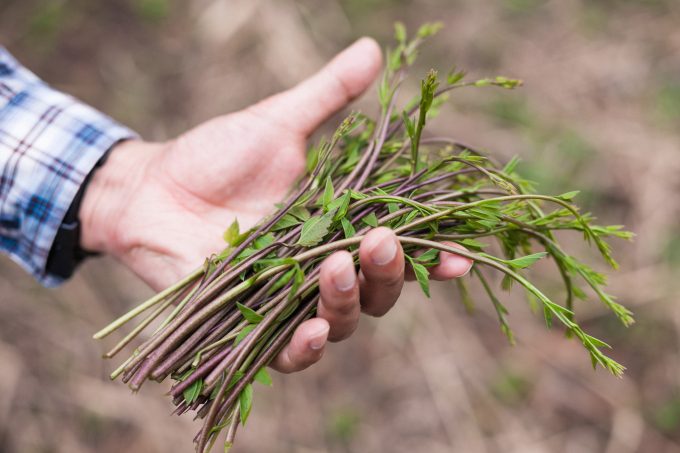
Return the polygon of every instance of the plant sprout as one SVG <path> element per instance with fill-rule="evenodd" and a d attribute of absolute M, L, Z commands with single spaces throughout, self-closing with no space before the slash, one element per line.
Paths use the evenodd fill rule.
<path fill-rule="evenodd" d="M 387 51 L 385 72 L 379 85 L 380 114 L 377 121 L 357 112 L 345 119 L 332 136 L 308 152 L 307 174 L 275 212 L 251 230 L 241 232 L 236 220 L 225 232 L 226 249 L 209 257 L 201 268 L 148 300 L 94 335 L 101 339 L 136 318 L 142 321 L 104 357 L 113 357 L 162 315 L 166 316 L 157 328 L 112 375 L 137 390 L 148 380 L 162 381 L 169 377 L 174 382 L 170 391 L 177 413 L 193 412 L 204 422 L 195 439 L 197 453 L 210 450 L 221 431 L 226 431 L 225 450 L 232 445 L 238 426 L 245 424 L 251 411 L 254 381 L 271 386 L 267 367 L 302 322 L 314 315 L 319 298 L 319 271 L 322 260 L 335 250 L 349 249 L 358 265 L 358 245 L 369 229 L 384 225 L 394 230 L 424 294 L 429 297 L 428 269 L 437 263 L 441 250 L 466 257 L 475 263 L 469 278 L 478 279 L 496 312 L 501 329 L 511 344 L 514 340 L 507 309 L 487 273 L 491 271 L 502 273 L 501 290 L 519 285 L 542 310 L 548 326 L 558 323 L 588 351 L 594 367 L 599 365 L 619 377 L 625 368 L 602 352 L 610 346 L 585 332 L 574 318 L 574 299 L 586 299 L 585 286 L 627 326 L 633 322 L 632 314 L 604 291 L 605 277 L 564 250 L 554 234 L 561 230 L 575 230 L 596 248 L 610 267 L 617 268 L 606 239 L 632 237 L 619 226 L 596 226 L 591 215 L 581 213 L 573 203 L 578 191 L 554 196 L 536 194 L 531 183 L 516 174 L 517 158 L 502 166 L 484 153 L 449 138 L 426 136 L 425 126 L 451 90 L 490 86 L 513 89 L 522 82 L 502 77 L 467 82 L 464 72 L 453 70 L 443 79 L 431 70 L 421 82 L 420 95 L 399 111 L 396 97 L 423 41 L 438 31 L 439 24 L 425 24 L 410 41 L 403 25 L 396 24 L 396 48 Z M 545 294 L 527 276 L 525 270 L 540 260 L 552 259 L 564 284 L 566 298 L 561 304 Z M 464 299 L 468 289 L 462 278 L 458 283 Z M 444 240 L 465 246 L 465 250 L 445 244 Z"/>

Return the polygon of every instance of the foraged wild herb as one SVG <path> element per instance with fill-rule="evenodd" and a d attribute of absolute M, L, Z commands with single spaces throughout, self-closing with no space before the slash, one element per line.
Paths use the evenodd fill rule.
<path fill-rule="evenodd" d="M 245 424 L 252 409 L 253 382 L 272 385 L 266 367 L 288 341 L 297 325 L 314 315 L 319 297 L 319 270 L 322 260 L 335 250 L 349 249 L 358 264 L 358 245 L 370 227 L 387 226 L 395 231 L 424 294 L 429 297 L 429 268 L 437 263 L 441 250 L 469 258 L 476 263 L 469 277 L 478 279 L 496 311 L 502 332 L 513 342 L 514 336 L 508 321 L 508 310 L 486 272 L 497 271 L 503 275 L 501 289 L 508 290 L 513 284 L 523 288 L 532 302 L 541 307 L 548 327 L 557 322 L 586 348 L 594 367 L 600 365 L 618 377 L 625 368 L 601 352 L 609 345 L 583 331 L 574 318 L 574 298 L 586 299 L 586 286 L 627 326 L 633 322 L 632 314 L 604 291 L 605 277 L 566 252 L 553 234 L 560 230 L 575 230 L 597 248 L 609 266 L 617 267 L 606 241 L 610 237 L 631 238 L 620 226 L 596 226 L 591 215 L 580 213 L 573 202 L 577 191 L 555 196 L 536 194 L 531 184 L 516 173 L 517 158 L 502 166 L 480 151 L 449 138 L 426 136 L 425 125 L 449 92 L 466 87 L 492 86 L 513 89 L 521 82 L 501 77 L 466 82 L 464 73 L 454 69 L 443 79 L 433 70 L 422 80 L 420 96 L 399 110 L 395 101 L 408 69 L 413 64 L 420 44 L 439 29 L 438 24 L 425 24 L 410 41 L 402 24 L 396 27 L 396 48 L 387 51 L 387 67 L 379 86 L 380 116 L 375 120 L 356 112 L 343 121 L 331 138 L 310 150 L 306 176 L 275 213 L 250 230 L 242 233 L 236 221 L 225 232 L 226 249 L 206 259 L 205 265 L 173 286 L 162 291 L 97 333 L 94 338 L 102 338 L 144 313 L 147 317 L 105 356 L 113 357 L 165 311 L 171 311 L 156 330 L 112 375 L 137 390 L 148 380 L 162 381 L 168 377 L 175 381 L 170 392 L 178 414 L 192 411 L 204 422 L 195 439 L 197 452 L 209 451 L 221 431 L 226 430 L 225 450 L 232 445 L 238 426 Z M 565 287 L 566 300 L 561 304 L 544 294 L 526 275 L 525 270 L 539 260 L 553 260 Z M 457 280 L 462 301 L 471 306 L 464 279 Z M 441 243 L 450 241 L 466 246 L 464 250 Z M 492 241 L 501 252 L 490 254 Z"/>

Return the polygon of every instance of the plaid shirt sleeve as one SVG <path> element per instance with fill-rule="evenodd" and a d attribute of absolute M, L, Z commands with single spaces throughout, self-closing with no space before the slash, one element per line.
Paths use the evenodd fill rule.
<path fill-rule="evenodd" d="M 57 232 L 72 201 L 89 172 L 112 145 L 123 139 L 134 137 L 135 133 L 115 122 L 110 118 L 70 97 L 51 88 L 18 63 L 4 48 L 0 48 L 0 249 L 39 280 L 44 286 L 57 286 L 63 279 L 46 272 L 46 262 Z"/>

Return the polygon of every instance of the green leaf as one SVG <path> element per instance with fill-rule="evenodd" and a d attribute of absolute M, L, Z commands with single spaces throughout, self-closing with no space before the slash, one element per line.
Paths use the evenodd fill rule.
<path fill-rule="evenodd" d="M 405 111 L 403 112 L 402 113 L 402 117 L 407 133 L 409 137 L 412 141 L 415 140 L 415 132 L 416 132 L 414 123 L 410 118 L 407 112 Z"/>
<path fill-rule="evenodd" d="M 520 161 L 520 160 L 517 156 L 513 156 L 509 162 L 505 165 L 502 171 L 504 173 L 508 175 L 512 174 L 515 170 Z"/>
<path fill-rule="evenodd" d="M 454 66 L 449 72 L 447 76 L 447 82 L 449 85 L 453 85 L 459 82 L 465 77 L 466 73 L 464 71 L 456 70 L 458 69 Z"/>
<path fill-rule="evenodd" d="M 307 171 L 311 173 L 315 168 L 318 164 L 320 155 L 320 151 L 319 147 L 312 147 L 307 154 L 306 159 L 306 167 Z"/>
<path fill-rule="evenodd" d="M 495 208 L 492 206 L 479 206 L 474 208 L 468 209 L 467 212 L 479 218 L 495 222 L 499 220 L 500 213 L 497 208 Z"/>
<path fill-rule="evenodd" d="M 234 219 L 232 223 L 224 233 L 223 237 L 226 243 L 233 247 L 237 245 L 239 238 L 239 228 L 238 219 Z"/>
<path fill-rule="evenodd" d="M 417 32 L 417 36 L 422 39 L 432 36 L 439 32 L 443 27 L 443 22 L 433 22 L 431 23 L 426 23 L 421 26 Z"/>
<path fill-rule="evenodd" d="M 346 216 L 348 211 L 349 205 L 351 201 L 351 196 L 349 191 L 345 191 L 345 192 L 342 196 L 337 198 L 331 202 L 328 208 L 329 211 L 335 211 L 334 222 Z"/>
<path fill-rule="evenodd" d="M 595 347 L 611 349 L 611 346 L 605 342 L 597 338 L 587 334 L 584 335 L 588 342 L 592 343 Z"/>
<path fill-rule="evenodd" d="M 516 79 L 512 79 L 502 76 L 498 76 L 493 81 L 494 85 L 496 85 L 506 89 L 514 89 L 523 85 L 522 80 Z"/>
<path fill-rule="evenodd" d="M 526 268 L 534 264 L 534 263 L 547 255 L 547 252 L 540 252 L 534 254 L 528 255 L 518 258 L 511 260 L 503 261 L 507 264 L 515 268 L 522 269 Z"/>
<path fill-rule="evenodd" d="M 290 228 L 298 225 L 302 222 L 295 217 L 289 214 L 285 214 L 272 228 L 272 231 L 278 231 Z"/>
<path fill-rule="evenodd" d="M 196 370 L 192 368 L 191 368 L 187 370 L 180 376 L 179 376 L 178 380 L 182 382 L 186 380 Z"/>
<path fill-rule="evenodd" d="M 223 429 L 229 425 L 231 421 L 232 420 L 228 419 L 223 422 L 214 426 L 210 429 L 209 434 L 218 433 Z M 208 449 L 211 450 L 216 440 L 216 437 L 213 437 L 213 438 L 208 446 Z"/>
<path fill-rule="evenodd" d="M 396 41 L 402 44 L 406 42 L 407 38 L 407 34 L 406 29 L 403 23 L 401 22 L 395 22 L 394 27 L 394 37 Z"/>
<path fill-rule="evenodd" d="M 543 308 L 545 321 L 548 328 L 552 328 L 553 320 L 553 313 L 546 304 Z"/>
<path fill-rule="evenodd" d="M 510 276 L 506 274 L 506 275 L 503 276 L 501 283 L 501 288 L 506 291 L 509 291 L 512 287 L 514 283 L 514 279 Z"/>
<path fill-rule="evenodd" d="M 406 256 L 414 271 L 417 280 L 423 292 L 428 298 L 430 297 L 429 280 L 429 272 L 425 266 L 417 262 L 410 256 L 406 255 Z"/>
<path fill-rule="evenodd" d="M 479 87 L 495 86 L 500 87 L 507 89 L 514 89 L 523 85 L 522 80 L 516 79 L 512 79 L 502 76 L 498 76 L 493 79 L 486 78 L 478 80 L 474 82 L 474 86 Z"/>
<path fill-rule="evenodd" d="M 335 193 L 331 177 L 329 175 L 326 179 L 324 192 L 321 200 L 323 208 L 324 208 L 324 212 L 328 212 L 329 206 L 333 200 Z"/>
<path fill-rule="evenodd" d="M 314 216 L 307 220 L 303 225 L 300 237 L 297 243 L 299 245 L 307 247 L 311 247 L 319 244 L 328 233 L 333 221 L 333 212 L 329 212 L 321 216 Z"/>
<path fill-rule="evenodd" d="M 288 300 L 293 299 L 297 294 L 300 287 L 305 281 L 305 276 L 298 262 L 294 268 L 293 281 L 290 292 L 288 296 Z"/>
<path fill-rule="evenodd" d="M 253 390 L 252 384 L 247 384 L 239 395 L 239 404 L 240 418 L 241 424 L 245 426 L 247 420 L 252 408 Z"/>
<path fill-rule="evenodd" d="M 418 216 L 418 210 L 414 210 L 403 216 L 402 217 L 397 223 L 393 225 L 393 228 L 410 223 L 412 221 Z"/>
<path fill-rule="evenodd" d="M 254 240 L 253 245 L 255 249 L 260 250 L 270 245 L 275 241 L 275 236 L 271 233 L 267 233 L 267 234 L 260 236 L 256 239 Z"/>
<path fill-rule="evenodd" d="M 287 212 L 291 215 L 304 222 L 304 221 L 308 220 L 311 216 L 311 215 L 307 209 L 302 206 L 295 206 Z"/>
<path fill-rule="evenodd" d="M 251 324 L 257 324 L 262 321 L 262 319 L 265 317 L 252 309 L 236 301 L 236 306 L 246 320 Z"/>
<path fill-rule="evenodd" d="M 264 385 L 268 386 L 272 386 L 273 384 L 272 379 L 267 370 L 266 367 L 262 367 L 254 376 L 254 380 Z"/>
<path fill-rule="evenodd" d="M 471 238 L 468 238 L 458 241 L 461 244 L 467 247 L 479 249 L 481 249 L 487 246 L 487 244 L 481 242 Z"/>
<path fill-rule="evenodd" d="M 192 384 L 184 390 L 183 394 L 185 402 L 189 404 L 193 403 L 200 395 L 203 388 L 203 383 L 204 385 L 203 379 L 198 379 Z"/>
<path fill-rule="evenodd" d="M 234 387 L 244 376 L 245 375 L 243 371 L 239 370 L 237 370 L 234 374 L 228 386 L 228 390 Z"/>
<path fill-rule="evenodd" d="M 565 201 L 569 201 L 576 197 L 580 192 L 581 191 L 575 190 L 577 191 L 572 191 L 565 193 L 562 194 L 557 197 L 558 198 Z"/>
<path fill-rule="evenodd" d="M 572 291 L 575 297 L 584 301 L 588 301 L 588 297 L 587 295 L 581 287 L 574 285 L 572 287 Z"/>
<path fill-rule="evenodd" d="M 236 337 L 234 341 L 234 346 L 238 345 L 244 338 L 256 328 L 256 324 L 249 324 L 242 328 L 242 329 Z"/>
<path fill-rule="evenodd" d="M 481 271 L 476 266 L 472 270 L 478 278 L 491 301 L 496 311 L 501 330 L 506 336 L 511 345 L 515 344 L 514 334 L 507 321 L 508 310 L 497 298 L 488 282 Z"/>
<path fill-rule="evenodd" d="M 357 191 L 355 191 L 350 189 L 349 191 L 352 198 L 352 199 L 361 200 L 366 198 L 369 196 Z"/>
<path fill-rule="evenodd" d="M 279 322 L 285 321 L 287 319 L 296 311 L 300 304 L 299 299 L 298 299 L 289 304 L 288 302 L 288 304 L 281 314 L 277 317 L 276 321 Z M 290 295 L 289 297 L 289 302 L 292 297 Z"/>
<path fill-rule="evenodd" d="M 386 71 L 383 77 L 382 77 L 381 81 L 378 85 L 378 97 L 381 105 L 385 110 L 389 104 L 391 92 L 389 84 L 389 79 Z M 389 56 L 390 49 L 386 49 Z"/>
<path fill-rule="evenodd" d="M 203 267 L 204 272 L 208 274 L 212 274 L 214 270 L 215 270 L 219 263 L 219 256 L 213 255 L 209 256 L 211 257 L 206 258 Z M 231 250 L 231 247 L 229 247 L 228 250 Z"/>
<path fill-rule="evenodd" d="M 455 281 L 458 288 L 462 303 L 468 313 L 473 313 L 475 305 L 470 295 L 470 293 L 466 283 L 463 278 L 456 278 Z"/>
<path fill-rule="evenodd" d="M 253 247 L 247 247 L 238 255 L 235 261 L 241 261 L 256 253 L 257 251 L 258 250 Z"/>
<path fill-rule="evenodd" d="M 430 249 L 414 259 L 420 263 L 435 264 L 438 260 L 440 251 L 437 249 Z"/>
<path fill-rule="evenodd" d="M 373 227 L 374 228 L 378 227 L 378 220 L 374 212 L 371 212 L 371 213 L 363 218 L 362 217 L 362 222 L 369 226 Z"/>
<path fill-rule="evenodd" d="M 292 278 L 296 271 L 294 268 L 285 272 L 270 289 L 267 294 L 270 295 L 276 293 L 280 289 L 284 287 Z"/>
<path fill-rule="evenodd" d="M 387 49 L 387 53 L 386 58 L 387 66 L 390 71 L 396 71 L 401 67 L 402 63 L 402 51 L 405 46 L 401 45 L 394 50 Z"/>
<path fill-rule="evenodd" d="M 356 235 L 356 231 L 354 227 L 350 221 L 343 217 L 341 220 L 341 223 L 345 237 L 346 238 L 350 238 Z"/>
<path fill-rule="evenodd" d="M 418 54 L 417 50 L 414 49 L 407 53 L 406 58 L 406 62 L 408 66 L 412 66 L 416 59 Z"/>
<path fill-rule="evenodd" d="M 412 263 L 413 268 L 418 282 L 421 288 L 424 293 L 428 298 L 430 297 L 429 282 L 429 272 L 425 266 L 421 264 L 417 263 Z"/>

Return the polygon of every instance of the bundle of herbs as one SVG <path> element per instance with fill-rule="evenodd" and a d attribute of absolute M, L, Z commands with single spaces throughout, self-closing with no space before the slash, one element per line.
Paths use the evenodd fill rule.
<path fill-rule="evenodd" d="M 146 317 L 104 357 L 113 357 L 163 314 L 170 311 L 156 329 L 112 375 L 137 390 L 148 380 L 162 381 L 169 376 L 174 382 L 170 391 L 177 413 L 194 412 L 204 423 L 195 439 L 197 452 L 208 451 L 221 431 L 226 429 L 226 448 L 232 444 L 238 425 L 245 423 L 252 408 L 253 381 L 270 384 L 267 366 L 288 341 L 297 326 L 314 315 L 319 297 L 319 271 L 322 260 L 336 250 L 349 249 L 358 264 L 358 245 L 368 230 L 382 225 L 395 231 L 424 294 L 429 296 L 428 269 L 437 263 L 440 251 L 461 255 L 475 262 L 469 278 L 478 279 L 496 312 L 502 332 L 513 342 L 508 313 L 486 271 L 502 273 L 501 288 L 507 290 L 514 284 L 523 288 L 534 305 L 541 307 L 548 326 L 556 320 L 587 349 L 594 366 L 600 365 L 615 375 L 621 375 L 624 368 L 601 351 L 609 345 L 583 331 L 574 318 L 574 298 L 586 299 L 585 286 L 627 326 L 633 322 L 632 314 L 604 291 L 605 277 L 566 252 L 557 241 L 555 231 L 575 230 L 598 249 L 606 262 L 616 269 L 606 238 L 632 236 L 617 226 L 596 226 L 590 214 L 581 214 L 573 202 L 577 191 L 555 196 L 536 194 L 531 184 L 516 173 L 517 158 L 502 166 L 478 150 L 446 137 L 424 137 L 425 126 L 449 92 L 466 87 L 492 86 L 513 89 L 521 82 L 501 77 L 466 82 L 464 73 L 453 69 L 442 82 L 433 70 L 421 82 L 421 94 L 400 110 L 396 106 L 398 92 L 423 40 L 438 31 L 438 24 L 425 24 L 410 41 L 403 26 L 396 25 L 396 48 L 387 51 L 386 70 L 379 86 L 380 114 L 377 121 L 356 112 L 344 120 L 331 138 L 308 152 L 308 173 L 275 213 L 247 232 L 240 232 L 236 221 L 225 232 L 226 249 L 206 259 L 205 264 L 172 287 L 167 288 L 97 333 L 94 338 L 103 338 L 144 313 Z M 562 304 L 544 294 L 525 274 L 525 270 L 540 259 L 552 259 L 564 284 L 566 298 Z M 463 298 L 467 292 L 465 280 L 458 280 Z M 458 243 L 466 248 L 451 247 L 444 242 Z M 487 252 L 496 241 L 496 255 Z"/>

